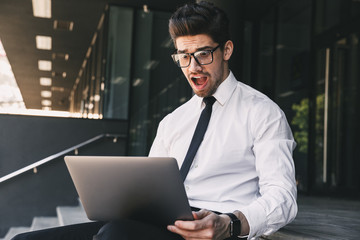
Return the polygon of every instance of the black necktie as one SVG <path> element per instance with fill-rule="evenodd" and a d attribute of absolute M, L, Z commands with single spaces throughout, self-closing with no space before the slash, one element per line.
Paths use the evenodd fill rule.
<path fill-rule="evenodd" d="M 183 163 L 181 167 L 180 171 L 183 181 L 185 180 L 197 151 L 203 139 L 205 133 L 208 126 L 212 111 L 212 106 L 216 100 L 213 96 L 209 97 L 206 97 L 202 100 L 205 102 L 206 106 L 203 110 L 200 117 L 198 122 L 192 139 L 187 153 Z"/>

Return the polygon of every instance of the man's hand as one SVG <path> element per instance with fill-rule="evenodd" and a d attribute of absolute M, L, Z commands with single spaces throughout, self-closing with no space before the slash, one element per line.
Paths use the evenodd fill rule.
<path fill-rule="evenodd" d="M 188 240 L 203 239 L 222 240 L 226 238 L 230 237 L 229 228 L 230 218 L 226 215 L 218 215 L 210 211 L 206 210 L 202 210 L 198 212 L 192 212 L 195 220 L 191 221 L 179 221 L 181 220 L 176 221 L 174 225 L 168 226 L 168 230 L 174 233 L 181 235 L 184 239 Z"/>

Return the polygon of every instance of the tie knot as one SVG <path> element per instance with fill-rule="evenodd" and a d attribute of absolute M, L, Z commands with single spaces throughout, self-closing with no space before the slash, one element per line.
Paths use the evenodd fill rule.
<path fill-rule="evenodd" d="M 215 97 L 211 96 L 209 97 L 205 97 L 203 100 L 207 107 L 208 106 L 212 106 L 216 100 Z"/>

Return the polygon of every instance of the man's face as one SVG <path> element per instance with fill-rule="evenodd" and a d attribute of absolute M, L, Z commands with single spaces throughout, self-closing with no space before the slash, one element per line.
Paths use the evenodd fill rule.
<path fill-rule="evenodd" d="M 223 52 L 219 47 L 213 53 L 213 62 L 208 65 L 202 65 L 198 64 L 192 56 L 190 64 L 188 67 L 182 68 L 183 72 L 194 92 L 196 94 L 200 97 L 205 97 L 210 96 L 215 93 L 216 90 L 223 80 L 228 76 L 229 72 L 227 64 L 227 60 L 230 58 L 225 54 L 226 46 Z M 198 34 L 200 35 L 188 36 L 183 36 L 176 38 L 176 44 L 178 53 L 192 53 L 201 50 L 211 50 L 218 46 L 218 43 L 214 42 L 211 37 L 205 34 Z"/>

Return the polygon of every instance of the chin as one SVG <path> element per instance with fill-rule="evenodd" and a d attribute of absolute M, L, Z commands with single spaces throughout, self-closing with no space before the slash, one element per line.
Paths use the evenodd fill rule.
<path fill-rule="evenodd" d="M 207 92 L 194 92 L 197 96 L 202 97 L 202 98 L 210 96 Z"/>

